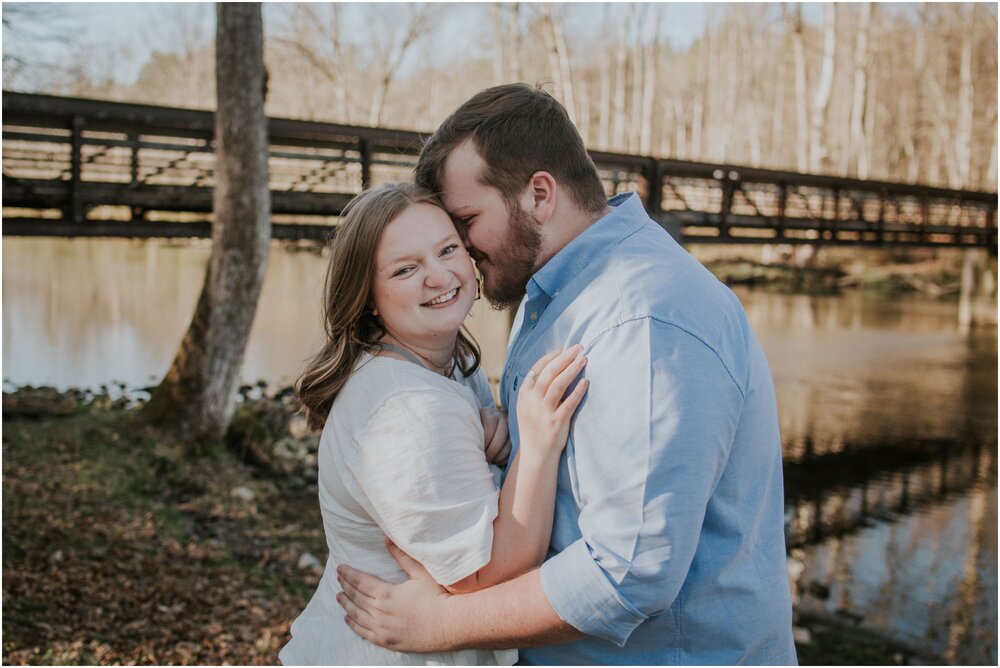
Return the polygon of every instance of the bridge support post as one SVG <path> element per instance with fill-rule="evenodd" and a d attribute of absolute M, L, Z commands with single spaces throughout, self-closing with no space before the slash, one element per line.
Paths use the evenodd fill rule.
<path fill-rule="evenodd" d="M 372 182 L 371 175 L 372 158 L 371 153 L 371 145 L 369 140 L 365 139 L 361 139 L 359 144 L 360 152 L 362 187 L 365 190 L 371 187 Z"/>
<path fill-rule="evenodd" d="M 959 305 L 959 326 L 963 332 L 975 325 L 997 325 L 997 270 L 996 261 L 991 258 L 986 248 L 965 249 L 963 256 Z"/>
<path fill-rule="evenodd" d="M 82 168 L 82 134 L 84 122 L 82 117 L 78 115 L 73 115 L 71 123 L 71 150 L 70 195 L 69 209 L 67 218 L 75 224 L 81 224 L 84 219 L 81 194 Z"/>

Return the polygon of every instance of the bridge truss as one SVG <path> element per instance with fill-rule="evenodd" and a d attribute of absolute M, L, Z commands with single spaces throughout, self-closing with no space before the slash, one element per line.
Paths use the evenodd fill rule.
<path fill-rule="evenodd" d="M 211 112 L 18 93 L 3 92 L 3 235 L 33 236 L 211 237 L 212 192 L 215 181 L 214 116 Z M 673 160 L 591 151 L 608 194 L 633 190 L 639 192 L 649 213 L 684 243 L 718 243 L 986 247 L 997 252 L 997 194 Z M 387 181 L 408 180 L 425 136 L 414 132 L 274 118 L 269 120 L 269 163 L 275 238 L 326 238 L 347 202 L 364 187 Z"/>

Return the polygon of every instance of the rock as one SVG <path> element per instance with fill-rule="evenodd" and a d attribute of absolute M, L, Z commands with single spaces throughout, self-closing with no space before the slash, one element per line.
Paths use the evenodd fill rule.
<path fill-rule="evenodd" d="M 242 501 L 249 502 L 254 500 L 255 496 L 254 492 L 249 488 L 245 486 L 240 486 L 235 488 L 231 492 L 231 496 L 241 499 Z"/>
<path fill-rule="evenodd" d="M 309 435 L 311 433 L 308 427 L 306 417 L 300 413 L 296 413 L 290 418 L 289 425 L 289 433 L 292 437 L 297 438 Z"/>
<path fill-rule="evenodd" d="M 793 627 L 793 639 L 796 644 L 803 645 L 809 644 L 812 642 L 811 633 L 807 628 L 795 626 L 797 627 Z"/>
<path fill-rule="evenodd" d="M 323 565 L 315 556 L 307 552 L 303 552 L 298 561 L 297 566 L 300 570 L 310 570 L 310 571 L 322 573 L 323 569 Z"/>

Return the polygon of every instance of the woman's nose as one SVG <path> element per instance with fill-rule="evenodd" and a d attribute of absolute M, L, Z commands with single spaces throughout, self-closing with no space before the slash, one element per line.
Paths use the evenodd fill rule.
<path fill-rule="evenodd" d="M 425 275 L 425 283 L 430 286 L 437 286 L 446 284 L 450 277 L 450 270 L 440 263 L 433 263 L 428 268 Z"/>

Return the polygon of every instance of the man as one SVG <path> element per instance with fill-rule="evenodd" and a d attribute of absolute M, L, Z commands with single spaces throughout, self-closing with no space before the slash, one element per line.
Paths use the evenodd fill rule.
<path fill-rule="evenodd" d="M 483 275 L 485 295 L 499 305 L 523 302 L 523 323 L 510 346 L 500 390 L 517 451 L 516 396 L 532 362 L 552 348 L 584 344 L 590 389 L 577 414 L 560 469 L 550 556 L 541 567 L 500 585 L 468 595 L 448 596 L 411 558 L 389 547 L 411 579 L 395 586 L 341 565 L 339 600 L 354 631 L 378 645 L 409 651 L 518 647 L 526 664 L 792 664 L 797 660 L 791 635 L 791 606 L 785 564 L 781 454 L 773 387 L 766 361 L 737 298 L 649 218 L 636 194 L 621 194 L 607 201 L 595 168 L 564 109 L 547 94 L 520 83 L 487 89 L 473 97 L 444 122 L 422 151 L 416 171 L 418 183 L 439 191 Z"/>

